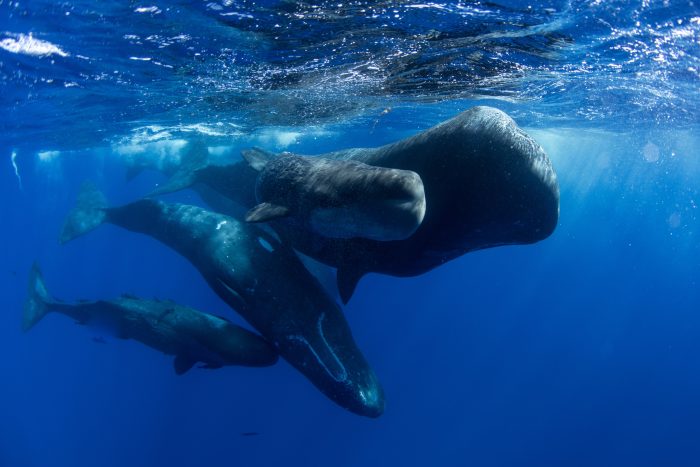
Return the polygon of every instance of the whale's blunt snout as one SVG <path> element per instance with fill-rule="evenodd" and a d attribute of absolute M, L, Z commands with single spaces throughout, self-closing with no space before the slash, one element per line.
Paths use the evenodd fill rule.
<path fill-rule="evenodd" d="M 337 305 L 333 304 L 332 309 L 325 313 L 320 313 L 315 327 L 307 327 L 305 334 L 289 334 L 282 341 L 283 346 L 279 349 L 282 356 L 298 369 L 330 399 L 340 406 L 356 414 L 374 418 L 380 416 L 384 409 L 384 394 L 378 379 L 354 342 L 349 329 Z"/>
<path fill-rule="evenodd" d="M 382 387 L 373 371 L 365 363 L 362 368 L 357 368 L 359 372 L 350 371 L 350 375 L 343 388 L 339 388 L 334 399 L 341 405 L 355 414 L 372 418 L 377 418 L 383 414 L 385 405 L 384 393 Z"/>
<path fill-rule="evenodd" d="M 368 219 L 368 224 L 372 224 L 373 228 L 367 228 L 377 232 L 366 236 L 375 240 L 403 240 L 411 236 L 421 224 L 425 216 L 426 210 L 426 201 L 424 187 L 421 177 L 415 172 L 406 170 L 388 169 L 388 174 L 381 182 L 376 184 L 375 189 L 382 191 L 373 202 L 359 210 L 363 211 Z"/>
<path fill-rule="evenodd" d="M 424 189 L 422 180 L 419 175 L 415 172 L 407 170 L 391 169 L 387 169 L 389 173 L 381 182 L 375 185 L 381 190 L 387 199 L 392 199 L 408 201 L 416 201 L 424 197 Z"/>
<path fill-rule="evenodd" d="M 532 243 L 543 240 L 553 233 L 558 223 L 560 194 L 556 174 L 551 162 L 544 150 L 532 137 L 519 127 L 513 119 L 501 110 L 484 106 L 478 106 L 464 112 L 453 120 L 461 127 L 460 133 L 465 140 L 474 142 L 483 154 L 489 155 L 495 168 L 494 174 L 503 176 L 498 178 L 491 175 L 490 186 L 494 191 L 488 195 L 493 199 L 502 198 L 501 205 L 510 207 L 510 215 L 499 219 L 500 223 L 508 222 L 512 229 L 507 243 Z"/>
<path fill-rule="evenodd" d="M 369 383 L 363 387 L 359 388 L 357 392 L 360 402 L 360 414 L 372 418 L 377 418 L 383 414 L 385 405 L 384 393 L 382 388 L 378 381 L 377 377 L 372 373 L 369 379 Z"/>

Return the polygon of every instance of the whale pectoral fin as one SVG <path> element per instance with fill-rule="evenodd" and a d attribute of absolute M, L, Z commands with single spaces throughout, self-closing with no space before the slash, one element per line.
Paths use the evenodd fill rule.
<path fill-rule="evenodd" d="M 275 219 L 285 217 L 289 215 L 289 208 L 269 203 L 261 203 L 249 210 L 246 214 L 245 218 L 246 222 L 250 222 L 254 223 L 259 222 L 266 222 Z"/>
<path fill-rule="evenodd" d="M 257 148 L 251 148 L 240 151 L 243 158 L 250 166 L 252 168 L 257 171 L 262 171 L 265 165 L 276 157 L 273 153 L 265 151 L 261 149 Z"/>
<path fill-rule="evenodd" d="M 337 285 L 341 300 L 343 304 L 347 304 L 352 296 L 360 279 L 365 274 L 358 269 L 350 267 L 346 267 L 340 266 L 337 271 Z"/>
<path fill-rule="evenodd" d="M 191 358 L 187 356 L 180 355 L 176 355 L 174 361 L 174 368 L 177 375 L 181 375 L 185 373 L 191 369 L 195 364 L 196 360 Z"/>

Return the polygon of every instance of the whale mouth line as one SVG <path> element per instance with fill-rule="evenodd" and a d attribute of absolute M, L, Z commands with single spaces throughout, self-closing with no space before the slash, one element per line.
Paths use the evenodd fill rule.
<path fill-rule="evenodd" d="M 246 303 L 243 297 L 223 280 L 217 277 L 216 280 L 225 290 L 241 309 L 237 310 L 239 312 L 245 309 Z"/>
<path fill-rule="evenodd" d="M 325 313 L 321 313 L 317 322 L 317 329 L 322 340 L 325 345 L 327 350 L 330 354 L 337 365 L 340 371 L 332 371 L 326 364 L 314 348 L 304 336 L 296 334 L 287 336 L 288 340 L 300 342 L 308 348 L 318 363 L 334 381 L 341 383 L 347 382 L 348 374 L 346 369 L 326 339 L 323 330 L 323 320 L 325 317 Z"/>

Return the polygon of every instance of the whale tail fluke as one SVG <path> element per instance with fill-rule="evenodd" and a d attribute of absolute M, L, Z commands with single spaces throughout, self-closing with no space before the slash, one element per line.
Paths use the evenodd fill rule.
<path fill-rule="evenodd" d="M 257 171 L 261 171 L 265 166 L 269 162 L 277 157 L 275 154 L 258 148 L 251 148 L 240 151 L 244 160 L 248 163 L 250 167 Z"/>
<path fill-rule="evenodd" d="M 186 151 L 183 155 L 177 170 L 170 178 L 170 179 L 147 195 L 150 197 L 174 192 L 182 190 L 191 186 L 196 182 L 197 171 L 207 165 L 209 160 L 209 155 L 208 148 L 202 140 L 197 140 L 189 143 Z"/>
<path fill-rule="evenodd" d="M 28 295 L 24 305 L 22 324 L 22 330 L 25 332 L 29 330 L 45 316 L 49 310 L 49 306 L 55 301 L 50 296 L 46 288 L 41 271 L 36 261 L 32 267 L 29 277 L 28 288 Z"/>
<path fill-rule="evenodd" d="M 76 205 L 69 213 L 64 223 L 60 236 L 60 243 L 63 244 L 94 229 L 103 223 L 106 217 L 107 200 L 92 182 L 85 182 L 78 197 Z"/>

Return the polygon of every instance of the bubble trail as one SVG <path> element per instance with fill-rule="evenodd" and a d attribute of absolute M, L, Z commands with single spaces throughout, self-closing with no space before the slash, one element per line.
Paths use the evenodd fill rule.
<path fill-rule="evenodd" d="M 22 190 L 23 189 L 21 177 L 20 176 L 16 158 L 17 158 L 17 152 L 13 150 L 11 154 L 11 161 L 16 177 L 17 177 L 20 190 Z"/>

